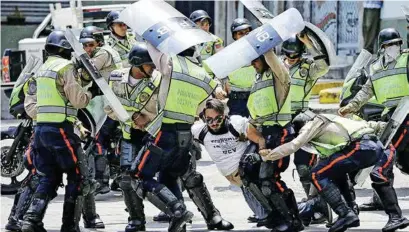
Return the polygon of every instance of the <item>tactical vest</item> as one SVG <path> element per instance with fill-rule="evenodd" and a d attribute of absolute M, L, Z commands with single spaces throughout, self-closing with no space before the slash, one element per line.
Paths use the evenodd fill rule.
<path fill-rule="evenodd" d="M 397 59 L 397 60 L 389 64 L 388 67 L 379 69 L 380 70 L 374 70 L 372 76 L 370 77 L 373 85 L 374 92 L 378 102 L 385 106 L 388 109 L 392 108 L 397 106 L 401 98 L 409 95 L 409 89 L 408 74 L 409 62 L 408 57 L 409 53 L 402 53 Z"/>
<path fill-rule="evenodd" d="M 142 80 L 129 92 L 128 83 L 122 80 L 122 75 L 118 75 L 115 72 L 111 74 L 109 83 L 113 91 L 125 109 L 127 111 L 132 114 L 141 111 L 150 100 L 154 92 L 160 84 L 161 80 L 161 75 L 156 76 L 155 78 L 146 78 Z M 132 121 L 128 120 L 127 122 L 121 124 L 122 134 L 124 139 L 131 140 L 131 135 Z M 129 72 L 129 68 L 123 70 L 125 70 Z M 118 74 L 122 70 L 118 70 Z"/>
<path fill-rule="evenodd" d="M 257 74 L 255 69 L 251 66 L 247 66 L 239 69 L 229 74 L 229 83 L 231 88 L 231 92 L 250 92 L 252 86 L 255 80 L 256 74 Z"/>
<path fill-rule="evenodd" d="M 20 114 L 20 115 L 24 113 L 24 107 L 20 107 L 24 104 L 24 100 L 26 95 L 29 91 L 29 87 L 31 82 L 35 80 L 33 78 L 31 73 L 26 73 L 22 82 L 16 84 L 14 87 L 10 96 L 9 105 L 9 112 L 15 117 Z"/>
<path fill-rule="evenodd" d="M 37 106 L 38 110 L 37 117 L 37 123 L 60 123 L 65 121 L 74 122 L 77 114 L 77 109 L 73 107 L 69 101 L 64 97 L 61 94 L 57 88 L 57 78 L 63 75 L 63 74 L 72 64 L 70 61 L 59 57 L 51 56 L 46 61 L 40 68 L 35 75 L 35 79 L 37 83 Z"/>
<path fill-rule="evenodd" d="M 194 123 L 198 107 L 203 101 L 209 97 L 217 86 L 217 83 L 212 79 L 209 76 L 205 70 L 192 62 L 188 59 L 180 56 L 172 56 L 172 63 L 173 67 L 169 89 L 164 109 L 159 114 L 148 127 L 147 131 L 152 135 L 156 135 L 160 128 L 162 123 L 169 124 L 181 123 L 184 124 L 192 124 Z"/>
<path fill-rule="evenodd" d="M 317 80 L 312 80 L 309 76 L 309 72 L 312 62 L 311 60 L 303 59 L 300 63 L 290 68 L 291 84 L 290 88 L 291 106 L 291 113 L 293 114 L 297 112 L 308 110 L 308 107 L 311 94 L 311 91 Z"/>
<path fill-rule="evenodd" d="M 120 56 L 118 52 L 111 47 L 106 45 L 103 46 L 98 49 L 102 49 L 106 51 L 112 58 L 112 63 L 109 67 L 105 67 L 101 70 L 99 70 L 102 76 L 103 76 L 107 81 L 110 75 L 110 73 L 114 70 L 123 68 L 122 67 L 122 61 Z"/>
<path fill-rule="evenodd" d="M 333 154 L 340 151 L 352 142 L 362 138 L 363 135 L 373 133 L 374 131 L 373 129 L 368 127 L 365 121 L 356 121 L 347 119 L 336 115 L 325 114 L 321 114 L 318 116 L 323 116 L 331 122 L 336 124 L 342 128 L 348 133 L 349 139 L 346 139 L 342 136 L 338 134 L 333 134 L 323 133 L 309 142 L 318 150 L 320 156 L 324 157 L 328 157 Z"/>
<path fill-rule="evenodd" d="M 120 57 L 122 64 L 123 68 L 126 68 L 131 66 L 129 63 L 128 59 L 128 55 L 133 46 L 137 43 L 135 36 L 131 33 L 127 33 L 126 37 L 125 38 L 125 44 L 122 44 L 119 39 L 118 39 L 111 33 L 108 38 L 107 41 L 108 45 L 112 47 L 115 51 L 117 51 Z"/>
<path fill-rule="evenodd" d="M 276 93 L 274 79 L 274 75 L 270 69 L 263 73 L 261 78 L 257 78 L 251 89 L 250 95 L 247 104 L 252 120 L 257 124 L 265 126 L 279 125 L 284 126 L 291 121 L 291 102 L 289 97 L 287 97 L 282 107 L 280 109 L 276 97 Z"/>

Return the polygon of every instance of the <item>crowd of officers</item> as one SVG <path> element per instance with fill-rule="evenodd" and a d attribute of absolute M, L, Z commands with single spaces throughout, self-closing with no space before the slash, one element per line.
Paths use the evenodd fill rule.
<path fill-rule="evenodd" d="M 185 207 L 181 189 L 185 190 L 203 216 L 209 230 L 232 230 L 234 225 L 222 218 L 213 202 L 202 175 L 196 169 L 196 157 L 191 154 L 193 140 L 203 144 L 219 170 L 231 183 L 241 187 L 245 200 L 256 215 L 248 218 L 274 231 L 301 231 L 316 218 L 316 212 L 324 215 L 327 203 L 339 217 L 328 231 L 344 231 L 348 228 L 359 226 L 358 212 L 348 173 L 375 165 L 371 175 L 372 185 L 379 196 L 390 219 L 382 231 L 391 231 L 408 226 L 409 221 L 403 217 L 391 182 L 395 153 L 404 151 L 408 139 L 406 122 L 389 148 L 384 150 L 376 135 L 382 130 L 383 123 L 358 121 L 334 115 L 316 115 L 308 110 L 311 91 L 317 80 L 328 72 L 329 68 L 324 57 L 306 34 L 297 34 L 282 44 L 283 57 L 279 58 L 272 50 L 252 61 L 251 65 L 238 69 L 223 79 L 216 78 L 200 63 L 223 48 L 223 41 L 213 34 L 214 40 L 186 50 L 176 55 L 165 54 L 129 33 L 127 25 L 119 20 L 119 13 L 114 11 L 107 16 L 107 26 L 112 33 L 105 39 L 100 29 L 90 25 L 82 30 L 79 41 L 101 74 L 108 82 L 120 102 L 131 116 L 131 120 L 122 123 L 108 104 L 103 108 L 108 117 L 98 136 L 95 148 L 95 178 L 99 183 L 101 194 L 109 191 L 109 176 L 106 172 L 106 147 L 113 128 L 120 126 L 122 133 L 120 152 L 121 179 L 119 183 L 129 217 L 125 232 L 146 231 L 143 199 L 147 199 L 161 211 L 156 220 L 169 220 L 169 231 L 185 231 L 187 222 L 191 221 L 193 214 Z M 37 72 L 26 83 L 24 104 L 26 112 L 36 123 L 33 139 L 26 153 L 27 166 L 32 172 L 30 183 L 21 189 L 17 195 L 6 229 L 14 231 L 34 232 L 45 231 L 42 223 L 48 203 L 56 197 L 63 173 L 67 173 L 61 231 L 80 231 L 79 223 L 82 213 L 85 228 L 105 228 L 96 211 L 94 195 L 89 185 L 93 181 L 86 178 L 79 169 L 82 153 L 81 140 L 88 133 L 76 116 L 78 109 L 85 108 L 91 101 L 103 101 L 102 92 L 78 61 L 72 57 L 72 49 L 62 31 L 54 31 L 47 37 L 45 49 L 49 56 Z M 392 112 L 402 97 L 409 95 L 407 75 L 408 54 L 401 51 L 402 40 L 395 29 L 384 29 L 379 36 L 382 51 L 371 66 L 371 78 L 351 102 L 339 110 L 340 115 L 356 112 L 373 95 Z M 293 191 L 287 187 L 280 174 L 288 168 L 291 154 L 295 154 L 294 163 L 309 201 L 297 204 Z M 249 33 L 254 28 L 247 19 L 237 18 L 231 26 L 232 39 L 237 40 Z M 191 14 L 190 19 L 208 33 L 212 20 L 205 11 L 199 10 Z M 394 89 L 385 89 L 385 83 L 392 85 Z M 80 137 L 73 132 L 76 127 L 80 132 Z M 304 147 L 313 147 L 316 152 Z M 304 56 L 307 51 L 311 58 Z M 228 114 L 225 103 L 227 97 Z"/>

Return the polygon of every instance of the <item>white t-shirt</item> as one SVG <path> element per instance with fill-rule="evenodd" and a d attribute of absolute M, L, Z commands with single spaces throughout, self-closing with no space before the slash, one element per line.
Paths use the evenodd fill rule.
<path fill-rule="evenodd" d="M 240 159 L 243 154 L 249 143 L 248 141 L 240 141 L 230 132 L 223 134 L 218 134 L 216 135 L 211 133 L 210 128 L 209 131 L 206 135 L 203 140 L 204 145 L 211 158 L 215 163 L 219 171 L 225 176 L 232 174 L 238 168 Z M 237 115 L 232 115 L 234 116 L 230 116 L 230 123 L 239 134 L 243 134 L 247 136 L 246 132 L 249 125 L 248 119 Z M 207 126 L 204 122 L 200 121 L 200 122 L 193 125 L 191 129 L 193 135 L 195 139 L 199 139 L 199 135 L 203 128 Z"/>

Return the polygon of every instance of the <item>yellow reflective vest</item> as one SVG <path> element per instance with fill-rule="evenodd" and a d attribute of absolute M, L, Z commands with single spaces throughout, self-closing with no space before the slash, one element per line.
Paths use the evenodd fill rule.
<path fill-rule="evenodd" d="M 38 109 L 37 118 L 37 122 L 40 123 L 44 122 L 47 123 L 60 123 L 65 121 L 74 122 L 76 118 L 77 113 L 77 109 L 73 107 L 67 99 L 61 95 L 57 87 L 56 81 L 59 76 L 62 76 L 66 69 L 71 65 L 73 65 L 71 61 L 58 57 L 54 56 L 50 56 L 37 72 L 35 76 L 36 81 L 37 85 L 37 105 Z"/>
<path fill-rule="evenodd" d="M 280 107 L 276 98 L 276 93 L 274 81 L 274 74 L 270 69 L 262 74 L 261 79 L 259 74 L 257 74 L 258 77 L 252 86 L 249 98 L 247 104 L 252 120 L 257 124 L 265 126 L 279 125 L 284 126 L 291 121 L 291 102 L 289 97 L 285 100 L 284 105 Z"/>

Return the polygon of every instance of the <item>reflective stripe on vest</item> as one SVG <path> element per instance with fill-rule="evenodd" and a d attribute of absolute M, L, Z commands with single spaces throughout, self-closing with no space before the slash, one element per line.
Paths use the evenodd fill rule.
<path fill-rule="evenodd" d="M 253 66 L 247 66 L 237 70 L 230 74 L 229 75 L 229 83 L 231 87 L 231 91 L 242 92 L 247 92 L 251 91 L 251 88 L 255 80 L 256 74 L 257 74 Z"/>
<path fill-rule="evenodd" d="M 72 107 L 67 98 L 63 97 L 57 88 L 57 79 L 60 75 L 62 76 L 68 66 L 72 64 L 70 61 L 59 57 L 50 56 L 35 75 L 35 79 L 37 84 L 37 105 L 38 109 L 37 118 L 37 122 L 41 123 L 42 122 L 58 123 L 66 121 L 74 122 L 76 119 L 77 110 L 73 107 Z M 74 76 L 69 78 L 75 78 Z"/>
<path fill-rule="evenodd" d="M 262 77 L 257 79 L 252 88 L 247 104 L 250 114 L 252 121 L 265 126 L 279 125 L 283 126 L 291 121 L 291 112 L 290 101 L 289 97 L 287 97 L 280 109 L 276 97 L 274 82 L 274 74 L 269 70 L 263 73 Z"/>
<path fill-rule="evenodd" d="M 178 56 L 172 56 L 172 67 L 173 67 L 169 89 L 164 109 L 163 123 L 173 124 L 174 123 L 193 123 L 199 105 L 213 92 L 217 85 L 215 81 L 210 78 L 205 70 L 184 57 Z"/>
<path fill-rule="evenodd" d="M 309 75 L 309 70 L 311 65 L 308 60 L 302 59 L 299 64 L 295 64 L 290 68 L 291 84 L 290 88 L 291 106 L 291 113 L 293 114 L 300 111 L 304 111 L 308 109 L 310 97 L 311 97 L 311 91 L 316 82 L 311 79 Z"/>
<path fill-rule="evenodd" d="M 344 118 L 336 115 L 324 114 L 319 115 L 328 119 L 331 123 L 335 123 L 339 128 L 343 128 L 344 132 L 347 133 L 349 138 L 347 139 L 339 134 L 333 134 L 324 133 L 319 137 L 313 139 L 309 142 L 319 151 L 321 157 L 327 157 L 337 152 L 341 151 L 344 147 L 353 142 L 362 138 L 366 134 L 370 134 L 375 131 L 371 128 L 370 129 L 365 121 L 357 121 L 349 119 Z"/>
<path fill-rule="evenodd" d="M 119 85 L 123 90 L 125 92 L 126 98 L 117 95 L 121 94 L 115 93 L 121 103 L 128 112 L 138 112 L 145 107 L 145 106 L 149 101 L 157 87 L 160 85 L 161 79 L 161 75 L 157 75 L 153 81 L 148 79 L 140 81 L 137 86 L 133 88 L 131 95 L 129 97 L 128 90 L 128 84 L 124 82 L 117 83 L 117 81 L 113 81 L 109 84 L 113 85 L 114 83 Z M 132 121 L 130 121 L 121 124 L 123 138 L 127 139 L 131 139 L 131 135 Z M 115 88 L 112 86 L 110 87 L 113 89 Z"/>
<path fill-rule="evenodd" d="M 39 107 L 38 108 L 38 113 L 52 113 L 65 114 L 71 116 L 76 116 L 77 114 L 77 109 L 68 107 L 52 106 L 41 106 Z"/>
<path fill-rule="evenodd" d="M 374 91 L 377 101 L 382 104 L 387 108 L 392 108 L 397 106 L 401 98 L 409 95 L 409 86 L 407 68 L 409 62 L 408 58 L 409 54 L 407 53 L 402 53 L 397 59 L 397 60 L 389 64 L 387 68 L 377 70 L 372 74 L 371 79 L 373 86 Z M 373 66 L 370 67 L 373 68 Z"/>

